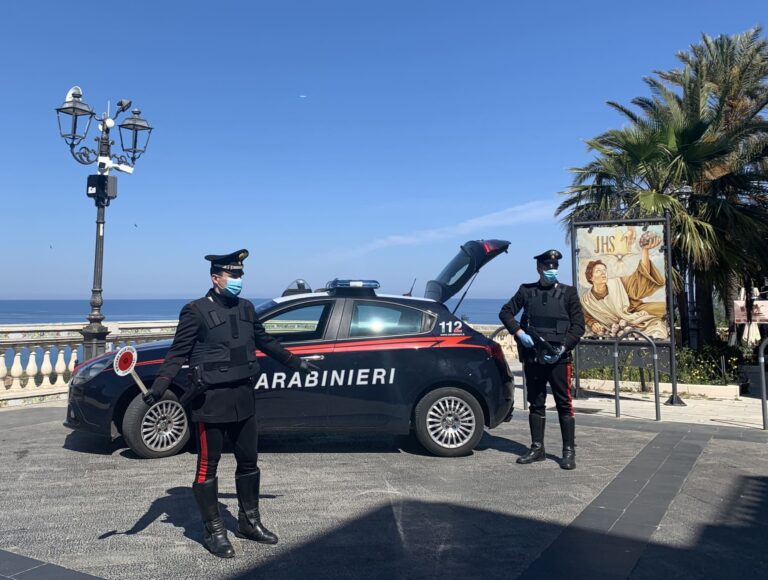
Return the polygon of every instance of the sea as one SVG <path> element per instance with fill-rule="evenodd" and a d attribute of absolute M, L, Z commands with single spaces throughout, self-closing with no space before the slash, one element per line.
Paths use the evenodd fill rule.
<path fill-rule="evenodd" d="M 41 300 L 0 300 L 0 325 L 11 324 L 70 323 L 80 322 L 87 323 L 87 316 L 90 311 L 89 300 Z M 102 309 L 106 321 L 177 320 L 181 308 L 193 298 L 186 299 L 105 299 Z M 456 315 L 471 323 L 482 324 L 500 324 L 498 315 L 501 308 L 508 299 L 481 299 L 465 298 L 461 304 Z M 457 299 L 448 300 L 447 307 L 452 310 L 456 307 Z M 262 298 L 249 298 L 255 305 L 268 300 Z"/>

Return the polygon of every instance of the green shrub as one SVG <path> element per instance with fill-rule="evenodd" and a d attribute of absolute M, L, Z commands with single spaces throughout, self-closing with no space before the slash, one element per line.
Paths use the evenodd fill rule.
<path fill-rule="evenodd" d="M 677 381 L 681 383 L 718 385 L 739 383 L 738 369 L 739 365 L 751 362 L 752 349 L 747 347 L 730 346 L 723 342 L 719 342 L 707 345 L 699 351 L 688 348 L 676 348 L 676 355 Z M 620 361 L 620 380 L 629 381 L 640 381 L 640 368 L 629 364 L 630 357 L 626 356 L 624 361 Z M 580 378 L 591 378 L 607 380 L 614 380 L 613 367 L 600 367 L 580 371 Z M 645 372 L 645 381 L 649 384 L 653 383 L 652 369 L 649 365 Z M 659 382 L 671 382 L 669 373 L 659 372 Z"/>

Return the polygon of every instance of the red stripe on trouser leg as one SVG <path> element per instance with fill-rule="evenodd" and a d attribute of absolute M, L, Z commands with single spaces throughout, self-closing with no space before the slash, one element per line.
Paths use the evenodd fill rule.
<path fill-rule="evenodd" d="M 566 390 L 569 403 L 570 411 L 570 415 L 574 417 L 574 412 L 572 400 L 571 386 L 572 370 L 572 365 L 569 361 L 566 365 L 566 372 L 567 370 L 566 379 Z"/>
<path fill-rule="evenodd" d="M 199 444 L 198 467 L 195 482 L 198 483 L 205 483 L 208 471 L 208 452 L 207 437 L 205 429 L 205 425 L 202 421 L 198 423 L 199 440 Z"/>

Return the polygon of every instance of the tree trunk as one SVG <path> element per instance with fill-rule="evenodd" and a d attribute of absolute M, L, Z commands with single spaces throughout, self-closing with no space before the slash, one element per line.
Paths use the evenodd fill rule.
<path fill-rule="evenodd" d="M 696 293 L 696 308 L 698 316 L 699 348 L 707 344 L 712 344 L 718 340 L 715 321 L 714 310 L 714 303 L 713 299 L 714 287 L 712 283 L 708 281 L 703 273 L 698 273 L 695 279 Z"/>
<path fill-rule="evenodd" d="M 735 322 L 735 312 L 733 307 L 733 303 L 738 297 L 740 285 L 740 281 L 735 275 L 731 275 L 729 281 L 724 299 L 724 303 L 726 314 L 728 321 L 728 344 L 734 345 L 738 344 L 738 337 L 737 326 Z"/>

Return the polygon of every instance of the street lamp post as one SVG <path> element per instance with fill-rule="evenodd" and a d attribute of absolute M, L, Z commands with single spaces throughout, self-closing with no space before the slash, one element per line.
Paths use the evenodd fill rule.
<path fill-rule="evenodd" d="M 103 253 L 105 209 L 117 195 L 117 177 L 109 174 L 111 169 L 131 174 L 137 160 L 145 151 L 153 128 L 142 117 L 139 109 L 132 109 L 132 116 L 119 125 L 121 146 L 125 155 L 112 154 L 111 147 L 114 143 L 110 137 L 110 131 L 115 125 L 115 119 L 131 107 L 131 102 L 125 99 L 118 101 L 115 116 L 110 118 L 109 113 L 103 113 L 98 126 L 101 135 L 95 138 L 97 150 L 82 146 L 75 150 L 86 137 L 95 113 L 82 99 L 82 90 L 76 86 L 68 92 L 64 103 L 56 109 L 60 134 L 67 144 L 74 159 L 84 165 L 97 164 L 98 173 L 87 177 L 87 196 L 93 198 L 97 211 L 93 285 L 90 302 L 91 310 L 87 318 L 89 322 L 81 331 L 84 338 L 84 358 L 88 359 L 105 352 L 108 328 L 102 324 L 104 317 L 100 310 L 103 303 L 102 292 Z"/>

